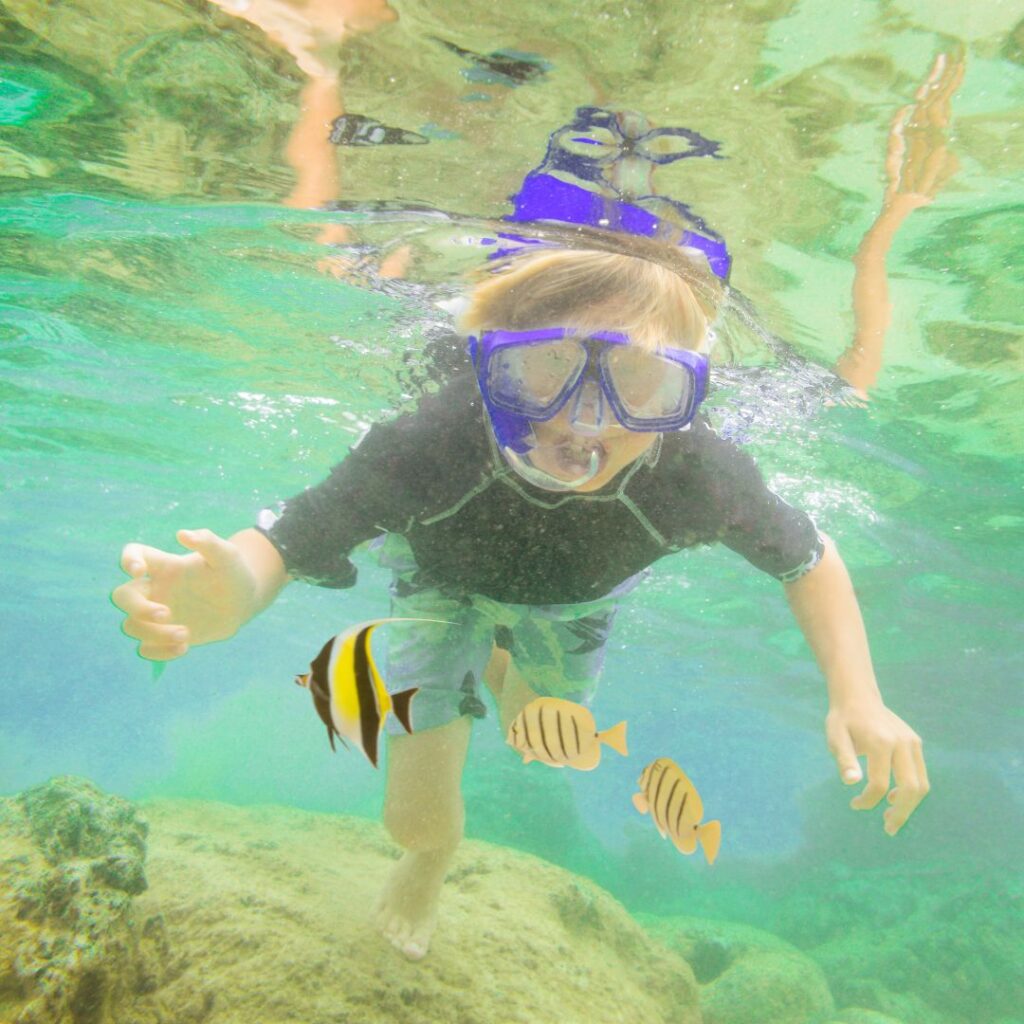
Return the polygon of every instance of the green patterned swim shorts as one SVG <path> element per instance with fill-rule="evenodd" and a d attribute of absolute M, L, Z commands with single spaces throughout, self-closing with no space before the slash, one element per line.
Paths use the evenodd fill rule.
<path fill-rule="evenodd" d="M 418 568 L 406 540 L 395 533 L 376 540 L 371 547 L 381 565 L 392 570 L 391 615 L 399 618 L 444 620 L 448 623 L 396 622 L 379 631 L 374 640 L 380 643 L 383 675 L 390 693 L 416 687 L 420 690 L 413 703 L 413 721 L 417 731 L 441 726 L 463 715 L 481 719 L 487 714 L 481 693 L 481 678 L 495 645 L 509 652 L 517 669 L 530 687 L 542 695 L 587 702 L 596 688 L 604 662 L 605 647 L 621 599 L 637 585 L 647 572 L 629 578 L 604 597 L 575 604 L 536 606 L 501 603 L 479 594 L 456 595 L 416 582 Z M 402 727 L 390 715 L 386 725 L 393 734 L 402 734 Z"/>

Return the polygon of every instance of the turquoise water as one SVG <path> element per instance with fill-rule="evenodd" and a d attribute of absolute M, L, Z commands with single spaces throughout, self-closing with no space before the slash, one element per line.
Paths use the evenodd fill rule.
<path fill-rule="evenodd" d="M 599 721 L 628 720 L 634 750 L 677 750 L 726 833 L 715 868 L 678 856 L 627 804 L 613 814 L 610 796 L 633 790 L 638 761 L 606 756 L 599 773 L 519 776 L 491 718 L 476 728 L 465 781 L 468 835 L 535 853 L 596 880 L 635 913 L 690 914 L 755 924 L 822 956 L 838 1005 L 866 1006 L 910 1023 L 1018 1021 L 1024 994 L 1020 965 L 1022 574 L 1022 161 L 1024 154 L 1024 22 L 1016 5 L 991 1 L 968 9 L 920 0 L 833 5 L 820 1 L 692 5 L 584 3 L 567 12 L 531 2 L 504 14 L 477 3 L 393 3 L 398 19 L 340 45 L 344 108 L 429 137 L 428 145 L 337 149 L 341 199 L 416 202 L 478 219 L 448 226 L 427 219 L 332 215 L 379 253 L 412 246 L 406 278 L 358 286 L 332 275 L 320 234 L 331 215 L 283 205 L 295 179 L 284 155 L 305 77 L 291 56 L 252 25 L 203 4 L 145 2 L 115 17 L 100 0 L 51 6 L 18 0 L 0 8 L 0 503 L 4 573 L 0 637 L 0 791 L 12 794 L 56 774 L 79 774 L 131 799 L 178 796 L 379 816 L 383 777 L 355 756 L 333 755 L 291 678 L 339 625 L 387 613 L 386 577 L 363 556 L 355 591 L 293 587 L 231 642 L 195 650 L 156 679 L 119 631 L 109 600 L 121 545 L 132 539 L 173 550 L 176 528 L 205 526 L 227 535 L 250 524 L 257 510 L 318 480 L 372 421 L 411 401 L 424 333 L 446 319 L 430 299 L 480 257 L 475 240 L 577 105 L 619 103 L 722 141 L 724 161 L 684 161 L 659 170 L 658 189 L 689 201 L 731 242 L 735 284 L 795 358 L 789 365 L 751 334 L 741 362 L 761 377 L 724 374 L 710 404 L 721 423 L 737 424 L 769 480 L 837 540 L 856 584 L 884 697 L 923 736 L 933 790 L 898 838 L 883 834 L 880 811 L 853 814 L 823 740 L 824 686 L 776 585 L 724 549 L 696 549 L 661 563 L 618 620 L 598 701 Z M 851 339 L 852 256 L 882 204 L 889 123 L 925 78 L 936 54 L 962 48 L 966 67 L 946 135 L 959 165 L 933 201 L 900 225 L 887 266 L 893 320 L 869 404 L 832 404 L 822 383 Z M 524 83 L 479 73 L 433 35 L 483 55 L 501 49 L 536 55 L 550 67 Z M 844 935 L 878 940 L 844 990 L 834 946 Z M 915 892 L 914 912 L 892 920 L 893 892 Z"/>

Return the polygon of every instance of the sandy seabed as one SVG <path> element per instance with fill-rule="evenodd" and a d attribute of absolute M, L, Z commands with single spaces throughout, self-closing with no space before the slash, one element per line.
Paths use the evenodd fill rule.
<path fill-rule="evenodd" d="M 530 856 L 470 840 L 460 850 L 442 895 L 441 922 L 426 961 L 408 962 L 381 937 L 372 924 L 373 901 L 400 852 L 375 823 L 277 808 L 244 808 L 208 803 L 161 801 L 142 808 L 151 826 L 147 872 L 151 888 L 135 902 L 139 916 L 162 915 L 174 963 L 158 998 L 168 1007 L 192 1008 L 191 1018 L 217 1024 L 288 1021 L 328 1024 L 438 1021 L 454 1024 L 500 1024 L 515 1022 L 698 1022 L 697 987 L 687 963 L 649 938 L 617 902 L 584 880 Z"/>
<path fill-rule="evenodd" d="M 617 902 L 593 884 L 534 857 L 482 842 L 464 843 L 442 893 L 441 923 L 427 959 L 409 962 L 378 933 L 372 922 L 375 897 L 400 853 L 376 822 L 276 807 L 240 807 L 209 802 L 160 800 L 138 807 L 67 776 L 0 803 L 0 1024 L 274 1024 L 297 1021 L 307 1024 L 492 1024 L 700 1023 L 698 987 L 686 960 L 649 936 Z"/>

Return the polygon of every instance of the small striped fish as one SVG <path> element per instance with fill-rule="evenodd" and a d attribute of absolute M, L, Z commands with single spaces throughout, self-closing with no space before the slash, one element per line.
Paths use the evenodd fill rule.
<path fill-rule="evenodd" d="M 554 767 L 571 767 L 582 770 L 593 770 L 601 760 L 601 743 L 606 744 L 624 756 L 627 756 L 625 720 L 609 730 L 598 733 L 592 712 L 575 702 L 542 696 L 527 704 L 511 724 L 507 737 L 508 744 L 523 755 L 523 764 L 536 760 Z"/>
<path fill-rule="evenodd" d="M 662 838 L 669 836 L 676 847 L 682 854 L 693 854 L 699 841 L 709 864 L 713 864 L 719 850 L 721 838 L 721 824 L 716 820 L 701 824 L 704 811 L 701 800 L 693 784 L 675 762 L 668 758 L 659 758 L 645 768 L 638 781 L 641 791 L 632 796 L 634 805 L 641 814 L 649 812 Z"/>
<path fill-rule="evenodd" d="M 430 620 L 377 619 L 357 624 L 330 639 L 311 663 L 310 672 L 296 676 L 295 683 L 310 690 L 317 713 L 326 726 L 333 751 L 335 735 L 361 749 L 374 766 L 378 766 L 379 737 L 388 713 L 392 711 L 407 732 L 412 733 L 411 702 L 419 688 L 413 688 L 391 695 L 386 689 L 372 654 L 370 642 L 373 631 L 380 625 L 395 621 L 436 621 Z"/>

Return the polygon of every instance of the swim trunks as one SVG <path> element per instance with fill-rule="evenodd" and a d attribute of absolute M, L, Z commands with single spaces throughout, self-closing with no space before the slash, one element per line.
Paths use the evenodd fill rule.
<path fill-rule="evenodd" d="M 391 615 L 398 618 L 443 620 L 447 623 L 395 622 L 376 632 L 374 640 L 390 693 L 419 687 L 412 706 L 416 730 L 438 727 L 464 715 L 483 719 L 487 711 L 482 692 L 483 674 L 494 645 L 508 651 L 525 682 L 538 694 L 587 703 L 597 687 L 605 656 L 605 648 L 621 599 L 637 586 L 645 572 L 632 577 L 601 598 L 575 604 L 535 606 L 497 602 L 480 594 L 456 596 L 440 589 L 416 584 L 418 569 L 407 542 L 396 533 L 375 540 L 370 549 L 382 566 L 392 569 Z M 391 734 L 402 735 L 402 726 L 389 716 L 386 726 Z"/>

